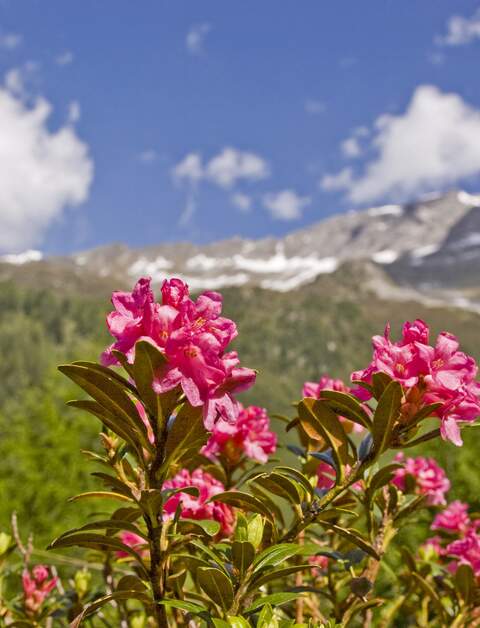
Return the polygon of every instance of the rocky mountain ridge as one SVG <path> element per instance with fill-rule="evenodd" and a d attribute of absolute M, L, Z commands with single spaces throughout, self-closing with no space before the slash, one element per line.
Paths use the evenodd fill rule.
<path fill-rule="evenodd" d="M 52 285 L 70 281 L 88 290 L 88 286 L 104 285 L 129 286 L 139 275 L 150 275 L 157 286 L 167 276 L 178 276 L 184 279 L 194 291 L 239 286 L 253 286 L 281 292 L 288 292 L 348 265 L 364 268 L 366 277 L 372 288 L 387 298 L 399 299 L 418 298 L 435 302 L 447 300 L 458 305 L 476 308 L 480 302 L 480 291 L 477 286 L 480 269 L 480 197 L 463 191 L 452 191 L 442 195 L 433 195 L 405 205 L 388 205 L 336 215 L 279 239 L 269 238 L 254 240 L 235 238 L 201 246 L 190 243 L 170 243 L 136 249 L 123 245 L 109 245 L 65 257 L 43 258 L 38 251 L 30 251 L 17 255 L 7 255 L 0 258 L 0 279 L 24 280 L 33 275 Z"/>

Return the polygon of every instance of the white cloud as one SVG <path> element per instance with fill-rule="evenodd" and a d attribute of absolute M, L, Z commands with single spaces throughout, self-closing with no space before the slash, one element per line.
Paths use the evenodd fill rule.
<path fill-rule="evenodd" d="M 304 107 L 306 112 L 313 115 L 317 115 L 325 112 L 326 106 L 322 101 L 312 99 L 308 99 L 305 103 Z"/>
<path fill-rule="evenodd" d="M 239 181 L 253 181 L 266 178 L 269 174 L 269 168 L 267 163 L 264 159 L 252 152 L 241 151 L 231 147 L 227 147 L 204 164 L 201 155 L 193 152 L 186 155 L 184 159 L 173 168 L 172 173 L 175 180 L 194 184 L 202 180 L 206 180 L 222 188 L 229 189 Z"/>
<path fill-rule="evenodd" d="M 71 101 L 68 106 L 68 122 L 72 124 L 73 124 L 80 120 L 81 114 L 81 109 L 80 104 L 76 101 Z"/>
<path fill-rule="evenodd" d="M 445 36 L 437 38 L 437 43 L 441 45 L 456 46 L 468 44 L 480 37 L 480 8 L 469 18 L 456 15 L 451 17 L 448 21 L 447 26 L 447 32 Z"/>
<path fill-rule="evenodd" d="M 351 158 L 355 158 L 360 156 L 362 152 L 360 145 L 356 137 L 351 137 L 344 140 L 341 144 L 341 149 L 343 154 L 347 157 Z"/>
<path fill-rule="evenodd" d="M 211 24 L 207 23 L 201 23 L 199 24 L 193 25 L 187 34 L 185 42 L 187 49 L 191 54 L 196 55 L 201 55 L 204 51 L 204 46 L 205 40 L 208 34 L 211 30 Z"/>
<path fill-rule="evenodd" d="M 263 199 L 263 204 L 269 211 L 272 217 L 279 220 L 288 221 L 300 218 L 304 207 L 308 206 L 311 202 L 310 197 L 301 197 L 293 189 L 287 189 L 279 192 L 266 194 Z"/>
<path fill-rule="evenodd" d="M 172 175 L 175 180 L 180 182 L 184 181 L 194 185 L 203 178 L 203 169 L 201 156 L 197 153 L 190 153 L 172 169 Z"/>
<path fill-rule="evenodd" d="M 49 226 L 60 217 L 65 207 L 78 205 L 87 199 L 93 174 L 93 163 L 89 156 L 87 145 L 80 140 L 70 124 L 52 132 L 46 124 L 52 109 L 50 103 L 44 99 L 37 99 L 34 105 L 29 107 L 6 87 L 0 89 L 0 192 L 0 251 L 18 251 L 40 243 Z"/>
<path fill-rule="evenodd" d="M 144 150 L 138 154 L 138 160 L 143 163 L 146 164 L 150 164 L 157 160 L 158 156 L 158 154 L 156 150 L 151 148 Z"/>
<path fill-rule="evenodd" d="M 55 60 L 56 64 L 60 66 L 64 66 L 68 65 L 72 63 L 74 59 L 74 56 L 72 52 L 68 50 L 65 51 L 56 56 Z"/>
<path fill-rule="evenodd" d="M 444 93 L 434 86 L 423 85 L 416 89 L 405 113 L 397 116 L 386 114 L 379 117 L 375 124 L 371 147 L 377 151 L 377 156 L 367 164 L 364 173 L 356 178 L 348 168 L 335 175 L 326 175 L 320 183 L 325 190 L 345 189 L 350 200 L 358 204 L 385 198 L 399 200 L 457 183 L 464 178 L 480 174 L 480 111 L 465 103 L 458 94 Z"/>
<path fill-rule="evenodd" d="M 23 38 L 21 35 L 14 33 L 5 33 L 0 35 L 0 48 L 8 50 L 13 50 L 17 48 L 21 45 Z"/>
<path fill-rule="evenodd" d="M 251 210 L 252 206 L 252 198 L 244 193 L 236 193 L 231 196 L 231 201 L 236 208 L 243 212 L 247 212 Z"/>
<path fill-rule="evenodd" d="M 327 191 L 336 191 L 345 189 L 350 187 L 353 181 L 353 170 L 350 168 L 345 168 L 339 172 L 335 174 L 327 174 L 322 177 L 320 184 L 322 188 Z"/>
<path fill-rule="evenodd" d="M 252 152 L 243 152 L 231 147 L 225 147 L 221 153 L 211 159 L 206 166 L 205 173 L 206 177 L 212 182 L 221 187 L 228 188 L 232 187 L 238 180 L 246 180 L 253 181 L 266 178 L 269 174 L 269 168 L 267 163 L 264 159 Z"/>

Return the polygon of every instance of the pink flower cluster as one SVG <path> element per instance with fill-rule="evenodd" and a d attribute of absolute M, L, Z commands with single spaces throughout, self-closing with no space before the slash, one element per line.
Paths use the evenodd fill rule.
<path fill-rule="evenodd" d="M 210 474 L 198 468 L 191 473 L 184 468 L 171 479 L 166 481 L 163 486 L 164 489 L 175 489 L 195 486 L 199 491 L 199 496 L 197 497 L 184 492 L 180 492 L 173 495 L 165 502 L 164 509 L 167 518 L 174 516 L 177 509 L 181 503 L 181 517 L 191 519 L 203 520 L 212 519 L 218 521 L 221 527 L 220 532 L 221 536 L 228 536 L 233 532 L 235 519 L 232 508 L 226 504 L 208 500 L 225 490 L 224 485 Z"/>
<path fill-rule="evenodd" d="M 23 572 L 22 577 L 22 583 L 23 587 L 25 608 L 28 614 L 34 615 L 39 611 L 50 593 L 56 586 L 58 578 L 50 578 L 50 574 L 48 568 L 43 565 L 38 565 L 33 568 L 31 574 L 26 568 Z"/>
<path fill-rule="evenodd" d="M 458 446 L 462 444 L 458 422 L 473 422 L 480 414 L 480 384 L 476 381 L 477 367 L 474 359 L 459 350 L 459 343 L 456 337 L 446 332 L 439 333 L 434 347 L 429 344 L 429 327 L 421 320 L 416 320 L 412 323 L 406 322 L 403 327 L 402 338 L 399 342 L 393 342 L 390 337 L 390 328 L 388 324 L 383 336 L 373 336 L 373 358 L 371 364 L 365 369 L 352 374 L 352 381 L 360 381 L 371 384 L 373 373 L 383 372 L 402 384 L 406 394 L 405 415 L 411 416 L 424 405 L 435 403 L 443 404 L 434 412 L 441 420 L 441 435 Z M 364 389 L 359 389 L 355 392 L 361 399 L 369 398 L 369 393 Z"/>
<path fill-rule="evenodd" d="M 220 455 L 224 456 L 232 465 L 239 462 L 243 456 L 262 463 L 267 463 L 270 454 L 276 451 L 277 438 L 276 434 L 270 430 L 270 421 L 266 409 L 255 406 L 244 407 L 240 405 L 240 410 L 237 420 L 234 424 L 228 422 L 220 418 L 213 427 L 211 436 L 202 451 L 203 455 L 212 460 L 217 460 Z"/>
<path fill-rule="evenodd" d="M 335 486 L 336 478 L 336 471 L 327 463 L 322 461 L 318 466 L 316 471 L 317 475 L 317 488 L 321 490 L 329 490 Z M 357 481 L 351 487 L 356 490 L 362 490 L 363 484 L 361 480 Z M 349 464 L 345 465 L 345 470 L 347 475 L 351 472 L 351 468 Z"/>
<path fill-rule="evenodd" d="M 144 556 L 148 554 L 148 550 L 143 547 L 147 544 L 146 540 L 135 533 L 130 531 L 123 531 L 118 535 L 123 544 L 135 550 L 140 553 L 140 555 Z M 126 551 L 121 550 L 116 552 L 116 556 L 119 558 L 126 558 L 130 556 Z"/>
<path fill-rule="evenodd" d="M 236 324 L 231 320 L 221 316 L 222 296 L 214 292 L 205 292 L 194 301 L 189 296 L 188 286 L 179 279 L 166 280 L 162 286 L 162 303 L 156 303 L 150 284 L 150 278 L 140 278 L 132 292 L 113 292 L 112 303 L 115 309 L 107 318 L 108 328 L 115 341 L 102 355 L 103 365 L 111 365 L 119 363 L 113 352 L 118 351 L 126 355 L 129 362 L 133 362 L 136 342 L 141 339 L 148 340 L 162 351 L 167 359 L 165 367 L 158 373 L 154 383 L 154 390 L 158 393 L 164 393 L 180 386 L 192 406 L 203 406 L 205 427 L 211 429 L 219 415 L 231 422 L 235 421 L 238 414 L 238 403 L 231 394 L 248 389 L 255 381 L 255 372 L 251 369 L 240 367 L 237 352 L 226 352 L 227 347 L 237 334 Z"/>
<path fill-rule="evenodd" d="M 318 382 L 312 382 L 308 381 L 304 383 L 302 392 L 303 396 L 317 399 L 321 398 L 322 391 L 327 390 L 331 390 L 339 392 L 347 393 L 351 394 L 355 392 L 340 379 L 333 379 L 326 375 L 323 375 Z M 353 423 L 344 417 L 339 417 L 342 422 L 348 422 L 344 427 L 351 426 L 354 432 L 359 433 L 363 431 L 363 427 L 357 423 Z"/>
<path fill-rule="evenodd" d="M 476 577 L 480 578 L 480 536 L 478 532 L 480 525 L 480 520 L 471 520 L 468 511 L 468 504 L 456 500 L 450 504 L 433 519 L 432 530 L 440 530 L 451 538 L 436 536 L 426 541 L 423 548 L 432 548 L 447 564 L 447 568 L 454 573 L 460 564 L 467 564 L 471 566 Z"/>
<path fill-rule="evenodd" d="M 446 475 L 444 470 L 438 465 L 434 459 L 422 457 L 411 457 L 405 458 L 404 453 L 400 453 L 395 457 L 395 461 L 403 464 L 402 468 L 397 469 L 394 474 L 393 483 L 402 491 L 406 490 L 407 477 L 411 477 L 415 483 L 415 493 L 427 496 L 427 503 L 430 505 L 446 505 L 445 493 L 450 489 L 450 482 Z"/>

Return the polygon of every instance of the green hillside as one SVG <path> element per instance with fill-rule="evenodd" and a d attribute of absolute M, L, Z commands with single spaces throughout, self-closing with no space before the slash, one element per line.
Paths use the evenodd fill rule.
<path fill-rule="evenodd" d="M 108 299 L 62 293 L 46 288 L 37 290 L 5 283 L 0 285 L 0 444 L 0 527 L 7 526 L 11 511 L 17 509 L 22 530 L 35 532 L 38 543 L 45 543 L 60 531 L 79 523 L 91 506 L 67 503 L 68 497 L 95 484 L 88 474 L 93 470 L 80 453 L 80 449 L 96 447 L 98 426 L 92 418 L 66 407 L 64 402 L 79 394 L 56 370 L 57 363 L 75 359 L 95 359 L 108 341 L 104 320 L 109 307 Z M 272 412 L 289 413 L 290 402 L 299 398 L 303 381 L 318 377 L 325 372 L 342 377 L 366 364 L 370 355 L 370 336 L 382 332 L 386 320 L 390 320 L 396 333 L 404 320 L 419 317 L 429 321 L 435 333 L 445 328 L 458 335 L 466 352 L 479 358 L 480 315 L 456 309 L 431 308 L 415 303 L 382 301 L 362 289 L 362 276 L 350 270 L 320 278 L 316 283 L 293 292 L 277 293 L 248 288 L 224 290 L 225 313 L 237 321 L 240 332 L 236 345 L 244 364 L 259 369 L 258 384 L 245 397 L 245 401 L 265 405 Z M 437 443 L 433 448 L 441 464 L 446 466 L 455 486 L 454 495 L 474 502 L 480 471 L 480 461 L 474 451 L 475 430 L 466 434 L 466 446 L 460 450 L 449 444 Z"/>

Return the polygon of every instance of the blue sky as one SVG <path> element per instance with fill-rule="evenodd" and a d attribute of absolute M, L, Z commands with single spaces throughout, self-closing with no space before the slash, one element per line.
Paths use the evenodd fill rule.
<path fill-rule="evenodd" d="M 206 242 L 236 235 L 248 237 L 280 235 L 349 208 L 401 201 L 435 190 L 459 185 L 471 191 L 480 191 L 480 84 L 477 79 L 480 56 L 480 1 L 342 1 L 294 0 L 193 1 L 127 0 L 0 0 L 0 74 L 4 77 L 0 95 L 0 253 L 35 247 L 49 253 L 64 253 L 114 241 L 136 246 L 174 240 Z"/>

